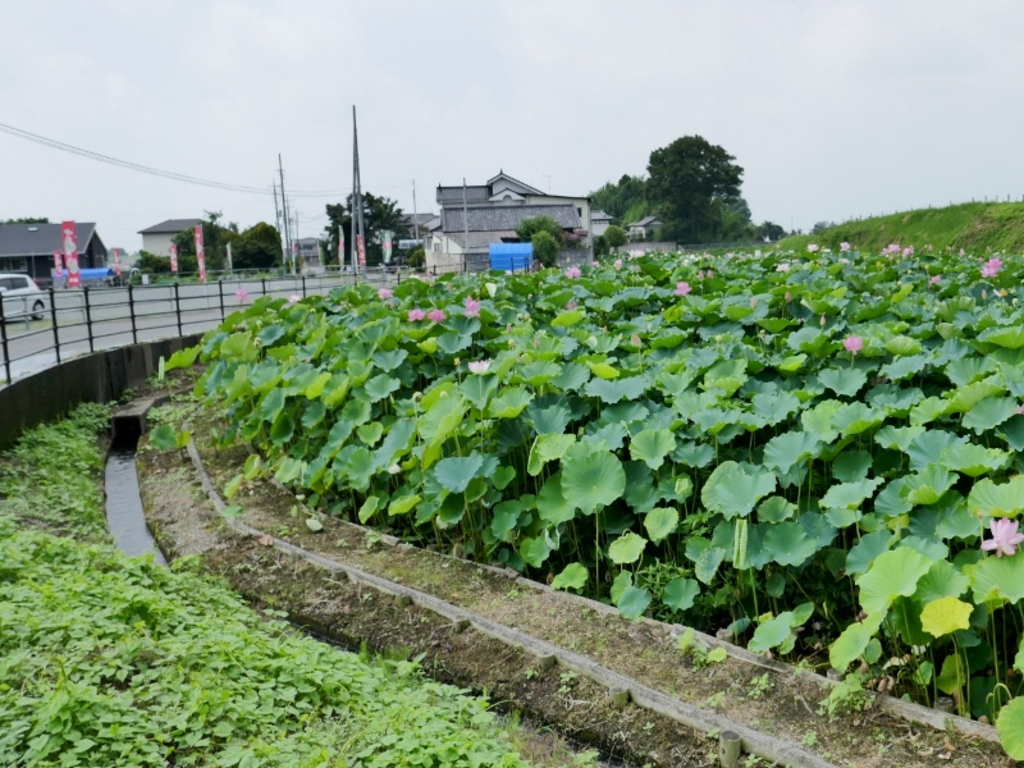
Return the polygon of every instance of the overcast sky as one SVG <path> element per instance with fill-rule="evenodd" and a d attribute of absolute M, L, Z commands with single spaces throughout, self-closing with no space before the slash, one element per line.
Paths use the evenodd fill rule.
<path fill-rule="evenodd" d="M 994 196 L 1024 197 L 1024 4 L 1013 0 L 886 2 L 615 0 L 363 0 L 239 0 L 232 2 L 189 0 L 37 0 L 5 3 L 0 28 L 0 122 L 119 159 L 224 183 L 269 188 L 282 153 L 288 192 L 335 191 L 333 196 L 295 196 L 302 237 L 322 231 L 324 203 L 340 201 L 351 185 L 352 104 L 358 107 L 363 190 L 394 198 L 411 211 L 414 179 L 419 211 L 436 211 L 436 184 L 482 183 L 502 169 L 535 187 L 580 196 L 623 174 L 643 174 L 651 151 L 692 133 L 724 147 L 745 170 L 742 190 L 756 220 L 808 229 L 816 222 Z M 272 198 L 179 183 L 91 161 L 0 133 L 0 219 L 28 216 L 95 221 L 106 244 L 134 250 L 142 246 L 137 231 L 168 218 L 198 217 L 212 209 L 244 227 L 275 218 Z"/>

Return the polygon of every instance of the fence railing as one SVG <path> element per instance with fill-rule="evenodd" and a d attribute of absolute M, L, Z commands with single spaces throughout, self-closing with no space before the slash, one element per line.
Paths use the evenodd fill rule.
<path fill-rule="evenodd" d="M 76 355 L 91 353 L 99 349 L 187 335 L 216 327 L 231 313 L 260 296 L 297 296 L 324 295 L 334 288 L 359 282 L 381 285 L 402 279 L 401 275 L 381 269 L 371 269 L 355 275 L 333 272 L 296 276 L 236 276 L 204 283 L 178 282 L 142 286 L 133 284 L 75 289 L 50 288 L 46 291 L 20 296 L 0 296 L 0 344 L 2 385 Z"/>

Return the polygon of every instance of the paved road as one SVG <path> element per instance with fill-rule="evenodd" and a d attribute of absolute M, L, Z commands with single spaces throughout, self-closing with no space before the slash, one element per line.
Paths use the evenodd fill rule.
<path fill-rule="evenodd" d="M 228 281 L 203 285 L 193 284 L 169 285 L 135 287 L 132 292 L 133 306 L 129 302 L 128 288 L 98 288 L 89 290 L 87 309 L 85 292 L 76 290 L 59 290 L 54 293 L 57 327 L 55 331 L 49 306 L 42 321 L 11 320 L 6 324 L 7 352 L 0 348 L 0 383 L 4 382 L 4 364 L 9 355 L 12 379 L 17 379 L 56 364 L 58 342 L 61 360 L 102 349 L 205 331 L 215 327 L 241 304 L 235 292 L 243 289 L 248 295 L 246 303 L 265 293 L 280 297 L 324 294 L 352 279 L 348 278 L 312 276 L 303 281 L 299 278 Z M 370 281 L 379 280 L 393 276 L 373 275 Z"/>

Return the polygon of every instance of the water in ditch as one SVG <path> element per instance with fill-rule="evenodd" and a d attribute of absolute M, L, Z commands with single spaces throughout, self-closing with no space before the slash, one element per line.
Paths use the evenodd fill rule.
<path fill-rule="evenodd" d="M 136 468 L 136 439 L 121 439 L 112 446 L 107 461 L 105 474 L 106 512 L 109 528 L 118 548 L 128 556 L 138 556 L 152 554 L 159 565 L 167 566 L 166 561 L 147 526 L 144 516 Z"/>

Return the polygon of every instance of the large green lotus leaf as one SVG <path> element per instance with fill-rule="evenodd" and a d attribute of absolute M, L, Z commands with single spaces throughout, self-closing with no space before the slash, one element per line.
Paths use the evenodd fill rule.
<path fill-rule="evenodd" d="M 535 439 L 530 451 L 528 463 L 528 473 L 532 476 L 537 476 L 542 470 L 545 463 L 562 458 L 568 448 L 575 442 L 576 438 L 574 434 L 541 434 Z"/>
<path fill-rule="evenodd" d="M 855 450 L 846 450 L 834 459 L 831 466 L 833 477 L 845 483 L 853 483 L 863 480 L 867 475 L 873 464 L 873 457 L 867 451 Z"/>
<path fill-rule="evenodd" d="M 876 558 L 884 552 L 888 551 L 895 538 L 891 532 L 883 529 L 865 535 L 849 550 L 846 560 L 845 570 L 848 575 L 853 576 L 866 573 Z"/>
<path fill-rule="evenodd" d="M 536 432 L 541 435 L 548 434 L 562 434 L 573 416 L 567 407 L 556 403 L 542 408 L 535 402 L 529 406 L 526 412 L 526 417 L 532 424 Z"/>
<path fill-rule="evenodd" d="M 388 351 L 380 350 L 373 353 L 372 358 L 374 365 L 386 373 L 395 370 L 401 366 L 408 356 L 408 352 L 403 349 L 397 349 Z"/>
<path fill-rule="evenodd" d="M 515 387 L 507 389 L 491 401 L 489 409 L 492 416 L 501 419 L 509 419 L 516 418 L 529 404 L 533 399 L 533 394 L 523 388 Z"/>
<path fill-rule="evenodd" d="M 784 612 L 769 620 L 760 622 L 748 644 L 748 650 L 756 653 L 768 651 L 785 643 L 792 635 L 791 624 L 793 620 L 793 612 Z"/>
<path fill-rule="evenodd" d="M 986 330 L 977 336 L 978 340 L 998 345 L 998 346 L 1010 349 L 1018 349 L 1024 346 L 1024 328 L 1017 325 L 1006 327 L 993 327 Z"/>
<path fill-rule="evenodd" d="M 812 354 L 816 353 L 826 346 L 829 342 L 829 335 L 813 325 L 808 324 L 799 330 L 789 335 L 787 339 L 787 343 L 790 348 L 797 352 Z"/>
<path fill-rule="evenodd" d="M 599 451 L 581 456 L 567 456 L 563 462 L 561 489 L 564 498 L 587 515 L 594 513 L 598 507 L 610 504 L 622 496 L 625 489 L 625 474 L 620 460 L 609 451 Z"/>
<path fill-rule="evenodd" d="M 351 453 L 345 466 L 345 471 L 349 478 L 352 485 L 356 490 L 364 491 L 368 488 L 370 479 L 376 471 L 372 453 L 366 447 L 359 447 Z"/>
<path fill-rule="evenodd" d="M 574 310 L 564 311 L 551 320 L 551 325 L 557 327 L 568 327 L 576 325 L 585 319 L 586 314 L 583 310 L 575 309 Z"/>
<path fill-rule="evenodd" d="M 301 419 L 301 423 L 304 428 L 308 430 L 313 428 L 320 423 L 321 423 L 326 415 L 326 408 L 322 402 L 315 401 L 308 404 L 304 410 Z"/>
<path fill-rule="evenodd" d="M 987 376 L 994 371 L 994 363 L 990 358 L 965 355 L 955 358 L 947 364 L 944 373 L 956 387 L 964 387 Z"/>
<path fill-rule="evenodd" d="M 889 482 L 874 499 L 874 512 L 892 518 L 897 518 L 911 511 L 914 506 L 905 499 L 904 489 L 906 478 L 901 477 Z"/>
<path fill-rule="evenodd" d="M 434 468 L 435 475 L 441 486 L 452 493 L 462 493 L 483 466 L 483 456 L 475 452 L 467 457 L 451 457 L 440 460 Z"/>
<path fill-rule="evenodd" d="M 1015 555 L 1008 557 L 986 557 L 976 564 L 964 566 L 962 570 L 970 579 L 975 604 L 1009 602 L 1015 604 L 1024 596 L 1024 551 L 1018 550 Z"/>
<path fill-rule="evenodd" d="M 872 408 L 860 402 L 855 402 L 843 406 L 834 413 L 831 422 L 833 428 L 839 430 L 843 437 L 859 434 L 881 423 L 886 415 L 884 411 Z"/>
<path fill-rule="evenodd" d="M 975 383 L 951 391 L 947 411 L 951 413 L 967 412 L 985 398 L 1005 393 L 1005 387 L 991 378 Z"/>
<path fill-rule="evenodd" d="M 843 631 L 829 649 L 829 660 L 832 667 L 841 672 L 845 672 L 849 665 L 865 653 L 872 638 L 878 630 L 879 620 L 870 617 L 863 622 L 851 624 Z"/>
<path fill-rule="evenodd" d="M 614 381 L 608 381 L 600 379 L 593 379 L 585 385 L 584 391 L 587 395 L 599 398 L 604 403 L 615 403 L 625 399 L 634 400 L 640 398 L 647 386 L 647 380 L 643 375 Z"/>
<path fill-rule="evenodd" d="M 527 563 L 535 568 L 540 568 L 550 555 L 551 550 L 546 536 L 541 535 L 535 538 L 525 538 L 521 543 L 519 550 L 520 557 Z"/>
<path fill-rule="evenodd" d="M 562 367 L 562 373 L 550 381 L 549 384 L 558 388 L 565 392 L 577 392 L 590 378 L 590 373 L 587 367 L 578 363 L 565 363 Z"/>
<path fill-rule="evenodd" d="M 838 534 L 837 528 L 831 524 L 823 514 L 816 512 L 809 511 L 802 514 L 798 521 L 810 537 L 815 540 L 819 549 L 823 549 L 831 544 Z"/>
<path fill-rule="evenodd" d="M 1001 450 L 968 443 L 957 443 L 943 450 L 940 456 L 940 464 L 948 469 L 960 472 L 969 476 L 974 477 L 1001 469 L 1010 461 L 1010 454 Z"/>
<path fill-rule="evenodd" d="M 1001 424 L 1017 414 L 1018 403 L 1016 399 L 1008 397 L 994 397 L 986 397 L 973 405 L 967 413 L 963 416 L 962 423 L 964 427 L 973 430 L 978 436 Z"/>
<path fill-rule="evenodd" d="M 708 546 L 700 552 L 696 559 L 694 569 L 695 576 L 704 584 L 710 584 L 725 557 L 726 553 L 725 549 L 715 546 Z"/>
<path fill-rule="evenodd" d="M 1024 452 L 1024 415 L 1015 415 L 1010 419 L 1003 423 L 996 432 L 999 437 L 1006 441 L 1009 447 L 1018 452 Z"/>
<path fill-rule="evenodd" d="M 817 457 L 823 446 L 818 434 L 814 432 L 790 431 L 772 438 L 765 446 L 763 463 L 766 467 L 778 469 L 779 474 L 786 474 L 795 465 L 804 460 Z"/>
<path fill-rule="evenodd" d="M 677 509 L 665 507 L 655 507 L 648 512 L 644 519 L 644 525 L 652 542 L 657 543 L 664 539 L 675 531 L 679 523 L 679 515 Z"/>
<path fill-rule="evenodd" d="M 942 496 L 956 481 L 956 476 L 937 464 L 932 464 L 927 466 L 920 472 L 906 477 L 903 488 L 903 494 L 908 502 L 915 505 L 930 505 L 938 503 Z"/>
<path fill-rule="evenodd" d="M 648 541 L 634 532 L 628 532 L 610 544 L 608 550 L 609 558 L 615 563 L 619 565 L 631 564 L 640 559 Z"/>
<path fill-rule="evenodd" d="M 416 494 L 406 494 L 408 495 L 398 496 L 392 499 L 388 507 L 388 512 L 389 516 L 405 514 L 412 510 L 422 500 L 420 495 Z"/>
<path fill-rule="evenodd" d="M 559 365 L 551 362 L 539 361 L 534 361 L 522 367 L 521 372 L 521 377 L 533 387 L 541 387 L 556 376 L 560 375 L 562 371 Z"/>
<path fill-rule="evenodd" d="M 939 690 L 950 695 L 959 694 L 967 681 L 967 671 L 959 653 L 947 655 L 944 661 L 940 673 L 935 679 L 935 683 Z"/>
<path fill-rule="evenodd" d="M 681 577 L 676 577 L 666 583 L 662 595 L 663 602 L 671 608 L 678 611 L 685 611 L 692 607 L 696 598 L 700 592 L 700 587 L 698 582 L 692 579 Z"/>
<path fill-rule="evenodd" d="M 659 469 L 664 462 L 665 456 L 675 449 L 676 443 L 671 431 L 667 429 L 645 429 L 634 436 L 630 443 L 630 453 L 633 460 L 643 461 L 653 470 Z"/>
<path fill-rule="evenodd" d="M 760 503 L 757 508 L 757 518 L 760 523 L 778 523 L 791 518 L 796 514 L 797 509 L 796 505 L 788 501 L 783 496 L 771 496 Z"/>
<path fill-rule="evenodd" d="M 831 443 L 838 437 L 839 431 L 833 425 L 833 419 L 835 415 L 844 405 L 838 400 L 824 400 L 801 414 L 801 422 L 805 431 L 817 433 L 824 443 Z"/>
<path fill-rule="evenodd" d="M 285 400 L 285 396 L 282 388 L 274 388 L 260 401 L 259 414 L 267 421 L 273 423 L 277 418 L 284 406 Z"/>
<path fill-rule="evenodd" d="M 849 509 L 859 509 L 867 498 L 871 496 L 883 481 L 881 478 L 872 478 L 850 483 L 843 483 L 830 487 L 818 504 L 824 508 Z"/>
<path fill-rule="evenodd" d="M 898 357 L 890 363 L 881 367 L 879 373 L 892 381 L 899 381 L 919 374 L 932 360 L 931 356 L 926 354 L 919 354 L 910 356 Z"/>
<path fill-rule="evenodd" d="M 891 354 L 898 356 L 915 355 L 921 352 L 922 348 L 920 341 L 907 336 L 900 335 L 889 340 L 885 345 L 885 349 Z"/>
<path fill-rule="evenodd" d="M 915 471 L 921 471 L 930 465 L 938 465 L 944 451 L 951 446 L 962 440 L 951 433 L 940 430 L 928 430 L 914 439 L 906 451 L 910 459 L 910 468 Z"/>
<path fill-rule="evenodd" d="M 525 508 L 519 500 L 508 500 L 499 503 L 493 507 L 493 515 L 490 526 L 491 531 L 497 540 L 509 541 L 508 535 L 515 529 L 520 515 Z"/>
<path fill-rule="evenodd" d="M 574 589 L 579 590 L 584 587 L 588 579 L 588 571 L 581 563 L 571 563 L 564 568 L 551 582 L 552 589 Z"/>
<path fill-rule="evenodd" d="M 624 589 L 617 603 L 617 605 L 620 615 L 627 619 L 634 620 L 640 617 L 651 603 L 651 594 L 645 589 L 630 585 Z"/>
<path fill-rule="evenodd" d="M 1015 475 L 1006 483 L 998 485 L 988 478 L 983 479 L 974 484 L 969 494 L 967 502 L 969 511 L 976 515 L 998 517 L 1017 517 L 1024 509 L 1024 475 Z"/>
<path fill-rule="evenodd" d="M 714 365 L 705 373 L 703 385 L 703 389 L 720 389 L 725 391 L 729 397 L 747 380 L 746 370 L 747 364 L 746 358 L 740 357 L 721 361 Z"/>
<path fill-rule="evenodd" d="M 867 380 L 867 376 L 862 370 L 850 368 L 830 368 L 818 372 L 818 379 L 824 386 L 839 395 L 852 397 L 864 386 Z"/>
<path fill-rule="evenodd" d="M 576 507 L 565 499 L 562 493 L 562 475 L 559 471 L 547 479 L 537 498 L 537 511 L 541 519 L 554 526 L 570 521 L 575 517 Z"/>
<path fill-rule="evenodd" d="M 417 429 L 420 435 L 427 443 L 428 447 L 441 444 L 453 432 L 459 427 L 462 422 L 466 412 L 465 401 L 460 397 L 451 396 L 439 400 L 424 414 L 417 420 Z"/>
<path fill-rule="evenodd" d="M 287 412 L 281 412 L 273 424 L 270 433 L 271 441 L 279 448 L 292 439 L 295 429 L 295 421 L 291 414 Z"/>
<path fill-rule="evenodd" d="M 585 364 L 593 375 L 603 380 L 611 380 L 619 378 L 622 375 L 620 371 L 606 362 L 602 361 L 587 361 Z"/>
<path fill-rule="evenodd" d="M 866 399 L 870 406 L 884 409 L 888 415 L 893 416 L 905 417 L 913 406 L 920 402 L 924 397 L 924 393 L 918 387 L 899 387 L 891 383 L 877 385 L 868 392 Z"/>
<path fill-rule="evenodd" d="M 910 412 L 910 422 L 912 426 L 920 426 L 931 422 L 940 416 L 945 414 L 949 406 L 949 402 L 939 397 L 927 397 L 912 408 Z"/>
<path fill-rule="evenodd" d="M 921 579 L 913 596 L 914 601 L 921 605 L 946 597 L 958 597 L 963 594 L 970 585 L 970 579 L 947 560 L 939 560 L 934 563 L 926 574 Z"/>
<path fill-rule="evenodd" d="M 799 566 L 818 551 L 817 543 L 808 535 L 799 523 L 792 521 L 786 521 L 768 526 L 761 545 L 774 562 L 787 566 Z"/>
<path fill-rule="evenodd" d="M 970 616 L 973 610 L 973 606 L 949 595 L 932 601 L 924 606 L 921 613 L 921 622 L 923 630 L 937 638 L 954 632 L 958 630 L 967 630 L 970 626 Z"/>
<path fill-rule="evenodd" d="M 996 721 L 996 728 L 999 734 L 1001 746 L 1010 758 L 1017 760 L 1024 760 L 1024 698 L 1017 697 L 1002 707 Z"/>
<path fill-rule="evenodd" d="M 792 414 L 800 410 L 800 399 L 794 394 L 787 392 L 756 393 L 751 402 L 754 413 L 764 418 L 767 424 L 772 425 L 786 420 Z"/>
<path fill-rule="evenodd" d="M 473 340 L 472 335 L 455 333 L 446 333 L 435 337 L 439 348 L 448 355 L 453 355 L 469 347 L 473 344 Z"/>
<path fill-rule="evenodd" d="M 807 354 L 801 354 L 789 356 L 777 363 L 776 366 L 779 370 L 785 373 L 793 373 L 801 368 L 808 358 Z"/>
<path fill-rule="evenodd" d="M 383 433 L 383 424 L 380 422 L 371 422 L 361 426 L 356 430 L 359 438 L 362 442 L 369 446 L 373 445 L 379 440 Z"/>
<path fill-rule="evenodd" d="M 360 522 L 365 525 L 376 512 L 380 506 L 381 502 L 381 498 L 370 494 L 365 500 L 358 511 L 358 518 Z"/>
<path fill-rule="evenodd" d="M 482 410 L 486 407 L 489 400 L 498 387 L 499 380 L 497 375 L 475 375 L 469 376 L 462 382 L 460 389 L 464 397 L 477 408 Z"/>
<path fill-rule="evenodd" d="M 777 482 L 774 474 L 769 471 L 754 467 L 744 467 L 732 461 L 726 461 L 719 465 L 707 480 L 701 492 L 702 502 L 707 509 L 722 514 L 725 519 L 749 515 L 757 501 L 774 490 Z"/>
<path fill-rule="evenodd" d="M 874 434 L 874 441 L 883 448 L 891 450 L 898 450 L 905 453 L 912 442 L 926 431 L 923 426 L 897 427 L 890 425 L 885 425 Z"/>
<path fill-rule="evenodd" d="M 883 617 L 891 603 L 898 597 L 912 595 L 915 591 L 919 580 L 931 567 L 932 561 L 909 547 L 899 547 L 880 554 L 874 561 L 870 569 L 857 580 L 860 587 L 860 598 L 861 604 L 867 614 Z"/>
<path fill-rule="evenodd" d="M 394 462 L 397 456 L 405 455 L 412 447 L 412 439 L 415 433 L 416 424 L 412 419 L 404 418 L 393 423 L 386 436 L 374 455 L 375 464 L 378 469 L 389 468 Z"/>
<path fill-rule="evenodd" d="M 330 372 L 321 372 L 315 378 L 305 389 L 303 393 L 307 399 L 314 400 L 320 398 L 326 386 L 333 376 Z"/>

